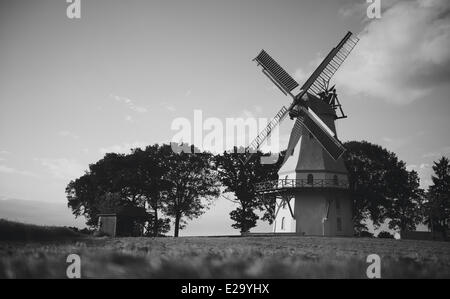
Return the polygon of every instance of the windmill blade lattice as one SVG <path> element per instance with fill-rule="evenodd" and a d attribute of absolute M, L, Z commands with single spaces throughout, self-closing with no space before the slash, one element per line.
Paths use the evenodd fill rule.
<path fill-rule="evenodd" d="M 305 92 L 313 94 L 318 95 L 327 89 L 327 84 L 342 64 L 351 52 L 358 42 L 359 40 L 357 37 L 353 36 L 350 31 L 339 44 L 334 48 L 332 50 L 302 87 L 301 89 Z"/>
<path fill-rule="evenodd" d="M 339 159 L 345 151 L 344 147 L 334 135 L 335 135 L 322 121 L 314 112 L 309 110 L 307 101 L 304 95 L 311 94 L 319 98 L 321 94 L 329 92 L 329 83 L 331 79 L 359 41 L 360 40 L 349 31 L 335 48 L 334 47 L 304 84 L 301 88 L 298 94 L 294 96 L 291 92 L 300 85 L 269 55 L 263 49 L 260 53 L 254 60 L 263 67 L 263 73 L 285 94 L 291 95 L 294 99 L 293 103 L 287 108 L 283 107 L 268 125 L 255 139 L 246 149 L 246 153 L 251 153 L 247 157 L 245 164 L 251 159 L 253 153 L 255 153 L 277 125 L 290 113 L 291 118 L 297 117 L 293 130 L 296 133 L 300 132 L 300 126 L 305 127 L 317 140 L 320 144 L 330 155 L 335 160 Z M 339 108 L 342 115 L 336 118 L 342 118 L 346 117 L 343 113 L 335 93 L 333 99 L 328 102 L 332 109 Z"/>
<path fill-rule="evenodd" d="M 275 127 L 287 116 L 288 112 L 287 107 L 283 106 L 273 119 L 270 121 L 263 131 L 261 131 L 258 135 L 250 144 L 246 149 L 245 152 L 250 153 L 246 160 L 244 164 L 247 164 L 248 162 L 251 158 L 253 154 L 257 152 L 257 151 L 261 146 L 264 141 L 269 137 Z"/>
<path fill-rule="evenodd" d="M 263 49 L 258 56 L 254 59 L 257 63 L 263 67 L 263 73 L 269 77 L 277 86 L 283 93 L 288 94 L 294 89 L 298 87 L 299 85 L 278 63 L 266 52 Z"/>

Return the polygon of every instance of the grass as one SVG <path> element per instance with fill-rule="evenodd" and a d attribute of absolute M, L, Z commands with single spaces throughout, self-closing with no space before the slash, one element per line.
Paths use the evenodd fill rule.
<path fill-rule="evenodd" d="M 66 259 L 69 254 L 75 253 L 81 256 L 81 272 L 83 278 L 366 278 L 366 256 L 375 253 L 381 256 L 381 278 L 450 278 L 450 243 L 443 242 L 358 238 L 293 237 L 203 238 L 199 237 L 173 238 L 78 238 L 71 240 L 64 238 L 51 241 L 47 240 L 27 242 L 13 241 L 0 241 L 0 278 L 66 278 Z"/>

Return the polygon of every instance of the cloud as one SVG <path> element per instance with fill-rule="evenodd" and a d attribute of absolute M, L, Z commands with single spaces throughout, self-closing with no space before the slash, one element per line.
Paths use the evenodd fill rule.
<path fill-rule="evenodd" d="M 406 168 L 407 171 L 411 171 L 417 169 L 418 166 L 415 164 L 409 164 L 411 165 L 407 165 Z"/>
<path fill-rule="evenodd" d="M 437 86 L 448 83 L 450 75 L 450 0 L 404 0 L 395 1 L 382 12 L 382 18 L 368 23 L 360 35 L 360 41 L 348 59 L 337 73 L 335 77 L 337 85 L 344 88 L 351 94 L 365 95 L 382 99 L 390 103 L 405 104 L 412 102 L 427 95 Z"/>
<path fill-rule="evenodd" d="M 402 138 L 396 137 L 398 138 L 394 138 L 386 137 L 386 136 L 381 138 L 382 141 L 386 146 L 389 150 L 396 150 L 403 147 L 408 144 L 411 140 L 411 138 L 413 137 L 409 136 Z"/>
<path fill-rule="evenodd" d="M 359 16 L 362 18 L 366 19 L 366 13 L 368 8 L 370 4 L 367 1 L 361 0 L 355 3 L 355 0 L 341 0 L 341 7 L 338 12 L 341 17 L 346 18 L 354 16 Z M 399 0 L 380 0 L 381 9 L 382 13 L 388 9 L 395 4 Z"/>
<path fill-rule="evenodd" d="M 60 179 L 73 179 L 80 176 L 84 174 L 85 170 L 84 171 L 85 167 L 77 161 L 72 159 L 61 158 L 53 159 L 44 158 L 42 159 L 34 159 L 39 162 L 43 166 L 49 170 L 53 177 Z"/>
<path fill-rule="evenodd" d="M 86 219 L 82 217 L 75 218 L 72 214 L 65 201 L 51 202 L 32 200 L 25 200 L 0 196 L 0 218 L 27 223 L 42 225 L 72 226 L 76 226 L 82 228 L 86 226 L 85 223 Z"/>
<path fill-rule="evenodd" d="M 427 189 L 432 183 L 432 182 L 431 178 L 434 173 L 433 168 L 432 170 L 432 165 L 427 163 L 421 163 L 420 165 L 412 164 L 406 166 L 406 169 L 409 171 L 415 170 L 418 174 L 420 180 L 420 184 L 422 188 Z"/>
<path fill-rule="evenodd" d="M 60 137 L 64 137 L 71 138 L 77 140 L 79 139 L 79 136 L 74 134 L 69 131 L 65 130 L 62 130 L 58 132 L 58 134 Z"/>
<path fill-rule="evenodd" d="M 125 120 L 128 122 L 133 122 L 133 117 L 129 115 L 127 115 L 126 117 L 125 115 Z"/>
<path fill-rule="evenodd" d="M 241 114 L 241 118 L 242 117 L 245 119 L 256 119 L 258 118 L 253 111 L 252 111 L 245 109 L 244 109 Z"/>
<path fill-rule="evenodd" d="M 176 110 L 176 108 L 172 105 L 168 105 L 167 104 L 166 109 L 172 112 Z"/>
<path fill-rule="evenodd" d="M 167 110 L 171 112 L 177 111 L 176 110 L 175 106 L 173 106 L 173 105 L 166 102 L 161 102 L 160 105 Z"/>
<path fill-rule="evenodd" d="M 446 146 L 437 151 L 428 152 L 422 155 L 424 156 L 421 157 L 426 158 L 439 158 L 443 156 L 450 156 L 450 146 Z"/>
<path fill-rule="evenodd" d="M 26 170 L 21 170 L 17 169 L 4 165 L 0 165 L 0 173 L 12 174 L 16 174 L 21 175 L 33 177 L 38 177 L 38 175 Z M 4 150 L 0 150 L 0 155 L 7 155 L 12 154 L 8 151 Z M 3 162 L 7 160 L 6 158 L 2 157 L 0 157 L 0 162 Z"/>
<path fill-rule="evenodd" d="M 118 102 L 122 103 L 128 106 L 128 108 L 138 113 L 145 113 L 148 111 L 146 107 L 136 105 L 131 99 L 123 97 L 119 97 L 121 96 L 111 94 L 110 97 L 112 98 Z"/>
<path fill-rule="evenodd" d="M 431 165 L 427 163 L 422 163 L 421 165 L 420 163 L 419 169 L 423 169 L 431 167 Z"/>
<path fill-rule="evenodd" d="M 3 165 L 0 165 L 0 173 L 13 174 L 17 174 L 21 175 L 34 177 L 38 177 L 37 175 L 29 171 L 24 170 L 20 170 Z"/>
<path fill-rule="evenodd" d="M 239 115 L 238 118 L 251 119 L 258 119 L 264 116 L 263 115 L 264 110 L 262 106 L 258 105 L 254 105 L 249 109 L 243 109 Z M 273 111 L 274 115 L 269 116 L 271 117 L 274 117 L 275 115 L 275 111 Z M 271 120 L 270 118 L 269 121 Z"/>
<path fill-rule="evenodd" d="M 311 76 L 313 72 L 319 65 L 323 60 L 325 58 L 321 53 L 317 53 L 315 58 L 309 62 L 309 63 L 306 68 L 297 68 L 293 75 L 293 77 L 296 81 L 300 83 L 300 86 Z"/>
<path fill-rule="evenodd" d="M 301 84 L 307 80 L 308 78 L 308 74 L 303 68 L 299 68 L 294 72 L 293 76 L 295 80 Z M 307 69 L 312 69 L 310 68 L 309 68 Z"/>
<path fill-rule="evenodd" d="M 257 113 L 260 115 L 263 111 L 263 110 L 262 106 L 258 105 L 253 106 L 255 107 L 256 114 Z"/>
<path fill-rule="evenodd" d="M 2 150 L 0 151 L 0 155 L 5 155 L 10 154 L 8 151 Z M 6 161 L 6 158 L 0 156 L 0 161 Z"/>
<path fill-rule="evenodd" d="M 141 142 L 135 142 L 133 143 L 126 143 L 117 145 L 113 145 L 108 147 L 104 147 L 99 149 L 99 152 L 103 155 L 107 153 L 130 153 L 131 149 L 138 148 L 145 148 L 148 144 L 149 143 Z"/>

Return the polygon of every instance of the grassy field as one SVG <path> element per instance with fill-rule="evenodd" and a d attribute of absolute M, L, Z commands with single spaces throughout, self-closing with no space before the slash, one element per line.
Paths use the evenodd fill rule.
<path fill-rule="evenodd" d="M 381 278 L 450 278 L 450 243 L 440 242 L 357 238 L 293 237 L 233 237 L 211 238 L 192 237 L 180 238 L 105 238 L 81 237 L 77 235 L 74 239 L 63 238 L 56 241 L 49 241 L 47 237 L 40 241 L 0 241 L 0 278 L 66 278 L 66 258 L 69 254 L 76 253 L 81 257 L 81 270 L 83 278 L 365 278 L 367 266 L 366 259 L 367 255 L 375 253 L 381 256 Z"/>

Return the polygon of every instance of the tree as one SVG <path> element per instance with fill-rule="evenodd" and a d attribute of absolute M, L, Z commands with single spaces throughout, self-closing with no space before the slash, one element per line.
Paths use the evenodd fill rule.
<path fill-rule="evenodd" d="M 100 193 L 97 187 L 93 182 L 93 178 L 90 174 L 86 174 L 75 180 L 70 181 L 66 188 L 66 192 L 68 201 L 68 207 L 72 209 L 72 213 L 76 216 L 74 217 L 84 216 L 87 220 L 86 224 L 90 226 L 96 226 L 98 221 L 97 215 L 101 212 L 95 204 L 97 198 L 99 197 L 96 195 Z"/>
<path fill-rule="evenodd" d="M 162 179 L 164 168 L 162 161 L 164 157 L 159 152 L 159 145 L 148 146 L 145 151 L 136 148 L 129 155 L 109 153 L 96 163 L 89 166 L 89 171 L 81 177 L 70 182 L 66 189 L 68 204 L 75 216 L 84 215 L 87 219 L 87 225 L 96 226 L 98 219 L 97 215 L 102 212 L 104 206 L 110 205 L 109 212 L 118 212 L 124 208 L 146 208 L 146 204 L 153 209 L 153 214 L 144 221 L 142 217 L 138 226 L 144 227 L 144 222 L 150 221 L 146 227 L 152 231 L 155 237 L 169 230 L 168 219 L 158 217 L 158 211 L 162 209 L 162 192 L 168 187 L 168 183 Z M 111 205 L 114 200 L 114 206 Z M 107 195 L 114 194 L 114 196 Z"/>
<path fill-rule="evenodd" d="M 171 227 L 170 222 L 170 218 L 160 217 L 159 218 L 157 214 L 151 213 L 153 214 L 149 214 L 148 221 L 145 226 L 145 236 L 150 237 L 157 237 L 164 236 L 165 233 L 169 232 Z"/>
<path fill-rule="evenodd" d="M 403 203 L 407 201 L 408 195 L 415 192 L 408 189 L 408 174 L 405 167 L 405 163 L 399 160 L 395 154 L 379 146 L 364 141 L 360 142 L 353 141 L 345 143 L 347 150 L 343 157 L 349 173 L 350 188 L 353 205 L 353 220 L 356 231 L 360 232 L 368 229 L 365 223 L 365 219 L 371 219 L 375 226 L 378 226 L 386 220 L 389 216 L 393 216 L 397 219 L 403 219 L 404 211 L 398 215 L 398 210 L 391 212 L 390 209 L 399 209 L 404 207 Z M 413 174 L 411 180 L 411 186 L 415 185 Z M 395 203 L 396 199 L 403 199 L 399 203 Z M 397 223 L 394 220 L 393 225 Z"/>
<path fill-rule="evenodd" d="M 430 186 L 428 192 L 428 201 L 426 217 L 426 222 L 433 231 L 437 231 L 445 233 L 448 229 L 450 222 L 450 168 L 449 159 L 443 156 L 438 162 L 434 162 L 433 168 L 434 174 L 432 177 L 433 185 Z"/>
<path fill-rule="evenodd" d="M 167 198 L 165 208 L 166 214 L 174 218 L 174 236 L 178 238 L 179 230 L 184 228 L 187 219 L 191 220 L 200 216 L 209 205 L 213 199 L 219 196 L 220 191 L 218 182 L 212 159 L 213 156 L 209 153 L 200 153 L 197 149 L 194 154 L 183 152 L 179 153 L 175 153 L 170 145 L 164 145 L 164 154 L 166 171 L 163 178 L 171 184 L 166 194 Z"/>
<path fill-rule="evenodd" d="M 420 188 L 420 180 L 416 171 L 404 172 L 408 173 L 406 175 L 402 174 L 399 178 L 401 181 L 397 186 L 398 191 L 397 194 L 399 196 L 393 198 L 391 202 L 391 206 L 388 210 L 387 215 L 389 219 L 389 228 L 400 231 L 401 232 L 410 230 L 415 230 L 416 226 L 422 222 L 423 218 L 422 208 L 425 195 L 424 190 Z M 404 166 L 400 167 L 403 171 Z"/>
<path fill-rule="evenodd" d="M 82 215 L 86 217 L 87 221 L 87 225 L 96 226 L 98 221 L 98 214 L 102 212 L 101 208 L 104 204 L 105 198 L 114 198 L 114 207 L 133 206 L 144 206 L 140 195 L 137 189 L 132 185 L 133 181 L 130 177 L 128 171 L 125 166 L 125 155 L 115 154 L 106 154 L 104 158 L 89 166 L 89 171 L 79 178 L 71 181 L 66 188 L 66 192 L 68 201 L 68 207 L 72 209 L 73 214 L 77 217 Z M 113 197 L 107 197 L 108 193 L 118 195 Z"/>
<path fill-rule="evenodd" d="M 275 203 L 272 197 L 272 201 L 263 201 L 258 198 L 256 193 L 255 186 L 257 183 L 279 179 L 277 174 L 282 160 L 281 157 L 276 164 L 261 164 L 260 159 L 263 153 L 259 152 L 254 154 L 249 162 L 245 166 L 242 161 L 243 155 L 236 152 L 232 153 L 226 153 L 216 156 L 216 164 L 218 168 L 219 177 L 222 184 L 226 187 L 225 192 L 233 192 L 236 198 L 235 202 L 240 205 L 230 213 L 230 217 L 235 223 L 231 224 L 233 228 L 239 229 L 241 233 L 249 232 L 251 228 L 255 227 L 259 217 L 255 212 L 257 209 L 265 212 L 263 219 L 272 223 Z"/>
<path fill-rule="evenodd" d="M 97 215 L 101 212 L 100 205 L 114 197 L 114 205 L 116 210 L 121 210 L 126 207 L 150 208 L 153 213 L 146 218 L 147 235 L 158 236 L 170 230 L 170 219 L 161 217 L 162 213 L 175 218 L 175 235 L 177 236 L 186 219 L 192 219 L 201 215 L 212 198 L 218 196 L 219 190 L 212 162 L 212 154 L 204 153 L 190 155 L 185 153 L 178 154 L 173 151 L 171 145 L 154 145 L 148 146 L 145 150 L 135 149 L 128 155 L 110 153 L 96 163 L 89 166 L 89 171 L 83 176 L 70 182 L 66 189 L 68 204 L 76 216 L 84 215 L 88 220 L 87 224 L 93 226 L 97 224 Z M 115 197 L 105 196 L 107 194 L 115 194 Z"/>
<path fill-rule="evenodd" d="M 393 235 L 389 232 L 385 231 L 381 231 L 377 236 L 377 238 L 388 239 L 394 239 L 394 235 Z"/>
<path fill-rule="evenodd" d="M 94 204 L 97 210 L 101 213 L 107 214 L 110 213 L 114 213 L 119 210 L 122 205 L 123 207 L 122 199 L 120 195 L 121 194 L 115 193 L 107 192 L 104 194 L 99 196 L 96 200 Z"/>
<path fill-rule="evenodd" d="M 133 179 L 138 188 L 145 198 L 147 205 L 153 212 L 146 227 L 147 235 L 156 237 L 170 231 L 170 219 L 162 217 L 159 212 L 164 209 L 167 198 L 166 193 L 171 184 L 164 177 L 168 167 L 165 164 L 165 148 L 156 144 L 152 146 L 147 146 L 145 150 L 137 149 L 133 150 L 131 157 L 131 165 L 134 171 Z"/>

